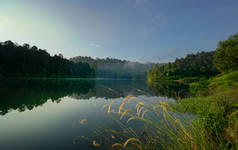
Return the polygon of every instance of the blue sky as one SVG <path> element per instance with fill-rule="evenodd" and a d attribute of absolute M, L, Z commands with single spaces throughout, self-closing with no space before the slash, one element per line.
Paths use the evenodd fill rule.
<path fill-rule="evenodd" d="M 51 55 L 61 53 L 67 58 L 75 56 L 88 56 L 104 58 L 109 57 L 145 62 L 151 61 L 154 62 L 165 62 L 172 61 L 177 57 L 182 57 L 189 53 L 195 53 L 199 51 L 209 51 L 215 49 L 218 41 L 226 39 L 230 35 L 238 32 L 238 0 L 0 0 L 0 41 L 11 40 L 20 44 L 27 43 L 46 49 Z"/>

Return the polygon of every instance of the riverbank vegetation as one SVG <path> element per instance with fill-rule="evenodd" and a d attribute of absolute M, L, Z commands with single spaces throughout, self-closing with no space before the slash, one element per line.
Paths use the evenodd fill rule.
<path fill-rule="evenodd" d="M 177 111 L 182 112 L 190 112 L 194 114 L 197 114 L 198 118 L 196 127 L 201 129 L 204 133 L 207 140 L 207 145 L 209 149 L 237 149 L 238 147 L 237 135 L 238 129 L 238 71 L 220 75 L 209 80 L 208 83 L 206 92 L 201 95 L 199 88 L 198 91 L 199 95 L 193 98 L 181 99 L 178 104 L 171 104 L 172 108 Z"/>

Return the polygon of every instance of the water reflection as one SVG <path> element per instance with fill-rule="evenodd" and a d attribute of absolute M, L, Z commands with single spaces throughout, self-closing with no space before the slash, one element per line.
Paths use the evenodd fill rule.
<path fill-rule="evenodd" d="M 53 79 L 47 79 L 43 80 L 39 79 L 23 80 L 0 80 L 0 92 L 1 96 L 0 103 L 0 131 L 0 149 L 8 150 L 21 149 L 43 149 L 47 150 L 56 149 L 97 149 L 92 146 L 92 139 L 80 138 L 83 136 L 91 137 L 95 135 L 90 131 L 97 126 L 106 126 L 117 130 L 120 126 L 115 122 L 111 116 L 101 109 L 106 104 L 108 104 L 114 101 L 112 109 L 118 110 L 118 108 L 124 98 L 129 95 L 133 95 L 136 97 L 136 101 L 147 101 L 152 102 L 160 100 L 174 100 L 167 97 L 173 97 L 172 93 L 182 91 L 184 87 L 168 85 L 147 85 L 145 81 L 141 80 L 97 80 L 75 79 L 63 79 L 59 80 Z M 90 127 L 89 129 L 81 125 L 78 120 L 87 119 L 87 122 Z M 135 127 L 143 126 L 136 122 L 130 122 L 129 127 Z M 9 112 L 12 110 L 18 110 L 16 111 Z M 130 106 L 134 108 L 134 104 Z"/>
<path fill-rule="evenodd" d="M 124 97 L 130 94 L 137 96 L 141 95 L 152 96 L 163 96 L 175 99 L 179 97 L 184 97 L 188 95 L 188 86 L 179 83 L 163 82 L 152 84 L 147 84 L 142 80 L 97 80 L 75 79 L 44 79 L 46 80 L 38 79 L 17 79 L 13 80 L 0 80 L 0 92 L 1 96 L 0 105 L 0 115 L 4 115 L 11 110 L 17 110 L 21 112 L 27 109 L 30 110 L 45 103 L 49 100 L 59 103 L 62 97 L 66 97 L 67 96 L 78 100 L 94 98 L 103 98 L 108 99 Z"/>
<path fill-rule="evenodd" d="M 146 87 L 145 83 L 141 81 L 119 80 L 101 80 L 69 79 L 47 79 L 43 80 L 37 79 L 23 79 L 19 80 L 1 80 L 0 85 L 0 92 L 1 96 L 0 105 L 0 115 L 3 115 L 7 113 L 11 110 L 16 110 L 23 111 L 27 109 L 31 110 L 35 107 L 40 106 L 47 102 L 47 100 L 55 101 L 59 103 L 62 97 L 68 96 L 77 99 L 88 99 L 92 97 L 99 98 L 117 98 L 125 96 L 129 94 L 139 95 L 142 94 L 146 94 L 151 93 Z"/>
<path fill-rule="evenodd" d="M 46 101 L 50 99 L 52 102 L 57 101 L 55 102 L 60 102 L 60 98 L 71 95 L 75 95 L 86 94 L 90 91 L 89 90 L 93 88 L 95 84 L 93 80 L 89 81 L 83 80 L 74 80 L 76 81 L 70 80 L 1 80 L 0 85 L 0 92 L 1 96 L 0 105 L 0 114 L 2 115 L 6 114 L 9 110 L 16 110 L 23 111 L 26 109 L 32 110 L 35 107 L 43 105 Z"/>
<path fill-rule="evenodd" d="M 192 94 L 189 93 L 189 85 L 183 83 L 177 82 L 160 81 L 159 82 L 147 83 L 148 84 L 148 88 L 153 91 L 156 95 L 164 96 L 169 98 L 178 99 L 188 97 Z"/>

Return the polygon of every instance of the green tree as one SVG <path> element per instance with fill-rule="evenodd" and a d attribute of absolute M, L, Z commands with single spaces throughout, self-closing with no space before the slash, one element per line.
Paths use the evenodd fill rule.
<path fill-rule="evenodd" d="M 227 40 L 221 41 L 218 43 L 218 47 L 214 56 L 214 64 L 217 69 L 222 72 L 227 72 L 231 71 L 236 70 L 238 69 L 238 32 L 237 34 L 230 36 Z"/>
<path fill-rule="evenodd" d="M 30 46 L 29 44 L 19 45 L 11 41 L 7 41 L 0 44 L 0 77 L 94 77 L 95 72 L 93 68 L 87 63 L 75 63 L 65 58 L 64 58 L 62 54 L 51 56 L 46 50 L 40 49 L 35 46 Z"/>
<path fill-rule="evenodd" d="M 213 58 L 215 51 L 210 51 L 212 52 L 201 52 L 194 54 L 189 54 L 184 58 L 178 58 L 173 62 L 171 62 L 165 65 L 160 66 L 156 66 L 148 72 L 147 77 L 150 81 L 155 81 L 159 79 L 166 80 L 172 80 L 184 78 L 189 77 L 198 77 L 202 78 L 204 77 L 206 78 L 212 76 L 219 74 L 218 73 L 217 69 L 216 69 L 213 64 L 214 56 Z"/>

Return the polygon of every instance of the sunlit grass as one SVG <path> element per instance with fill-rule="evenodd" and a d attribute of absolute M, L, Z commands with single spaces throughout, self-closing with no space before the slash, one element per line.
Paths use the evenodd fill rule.
<path fill-rule="evenodd" d="M 193 98 L 189 98 L 178 100 L 178 103 L 170 103 L 170 105 L 173 109 L 174 110 L 181 112 L 188 112 L 196 114 L 204 112 L 208 110 L 214 100 L 210 97 L 195 97 Z"/>
<path fill-rule="evenodd" d="M 194 140 L 191 134 L 191 129 L 193 128 L 193 124 L 188 125 L 185 118 L 176 116 L 177 115 L 168 111 L 169 104 L 167 102 L 161 101 L 157 103 L 147 103 L 140 101 L 132 101 L 136 99 L 133 95 L 129 95 L 123 99 L 121 103 L 118 108 L 118 111 L 112 111 L 112 107 L 114 103 L 114 101 L 108 104 L 106 109 L 107 113 L 114 114 L 118 115 L 119 119 L 116 120 L 121 128 L 120 130 L 115 130 L 107 127 L 104 131 L 110 134 L 114 134 L 118 136 L 112 141 L 116 141 L 111 143 L 113 150 L 115 148 L 120 149 L 169 149 L 169 148 L 173 149 L 178 146 L 181 147 L 185 141 L 190 143 L 189 147 L 193 147 L 193 142 Z M 143 128 L 138 130 L 137 126 L 133 127 L 129 125 L 133 120 L 141 122 L 138 124 L 143 124 Z M 134 105 L 134 109 L 130 106 Z"/>

